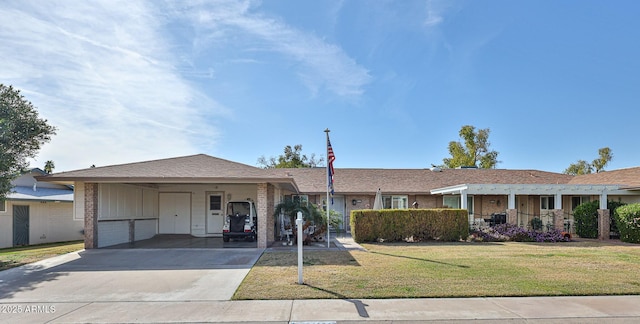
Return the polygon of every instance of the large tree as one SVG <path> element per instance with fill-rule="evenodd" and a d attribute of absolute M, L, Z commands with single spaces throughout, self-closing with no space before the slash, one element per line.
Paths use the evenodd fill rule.
<path fill-rule="evenodd" d="M 7 194 L 11 189 L 11 181 L 28 167 L 27 158 L 35 157 L 42 144 L 50 140 L 56 129 L 48 124 L 46 119 L 41 119 L 35 107 L 21 95 L 19 90 L 0 84 L 0 200 L 5 199 Z"/>
<path fill-rule="evenodd" d="M 460 129 L 459 134 L 463 141 L 450 141 L 448 148 L 451 158 L 447 158 L 443 159 L 444 166 L 448 168 L 467 167 L 477 167 L 486 169 L 493 168 L 497 165 L 498 152 L 494 150 L 489 150 L 490 143 L 488 140 L 490 129 L 480 129 L 476 131 L 475 126 L 465 125 Z"/>
<path fill-rule="evenodd" d="M 605 166 L 612 160 L 613 156 L 611 149 L 609 147 L 605 147 L 598 150 L 598 158 L 594 159 L 590 164 L 584 160 L 579 160 L 575 163 L 571 164 L 568 168 L 563 171 L 566 174 L 576 175 L 589 174 L 594 171 L 597 173 L 603 171 Z"/>
<path fill-rule="evenodd" d="M 284 149 L 284 153 L 276 158 L 274 156 L 267 159 L 262 155 L 258 160 L 258 164 L 266 169 L 273 168 L 303 168 L 316 167 L 321 165 L 323 161 L 323 158 L 316 159 L 315 154 L 313 154 L 309 157 L 301 153 L 302 149 L 302 145 L 298 144 L 292 148 L 289 144 Z"/>

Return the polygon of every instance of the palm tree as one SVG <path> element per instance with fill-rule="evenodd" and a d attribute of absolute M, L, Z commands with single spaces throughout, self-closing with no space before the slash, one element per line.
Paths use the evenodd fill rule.
<path fill-rule="evenodd" d="M 55 166 L 54 162 L 51 160 L 47 160 L 44 167 L 44 171 L 48 174 L 50 174 L 52 173 Z"/>
<path fill-rule="evenodd" d="M 291 218 L 292 223 L 295 223 L 295 219 L 297 218 L 297 213 L 298 211 L 302 212 L 302 216 L 305 221 L 311 221 L 317 223 L 322 223 L 323 216 L 316 206 L 310 203 L 302 203 L 301 201 L 290 199 L 285 199 L 284 201 L 276 205 L 275 208 L 274 217 L 276 217 L 282 213 L 287 216 Z"/>
<path fill-rule="evenodd" d="M 276 219 L 281 213 L 290 218 L 290 224 L 295 224 L 298 212 L 302 212 L 302 216 L 304 221 L 303 230 L 307 229 L 310 225 L 316 225 L 316 228 L 314 232 L 314 236 L 317 236 L 323 233 L 326 229 L 326 221 L 324 221 L 323 215 L 316 206 L 310 203 L 302 203 L 300 200 L 286 199 L 275 206 L 274 218 Z M 294 236 L 296 235 L 296 230 L 294 225 L 293 230 Z M 308 239 L 304 241 L 308 244 Z"/>

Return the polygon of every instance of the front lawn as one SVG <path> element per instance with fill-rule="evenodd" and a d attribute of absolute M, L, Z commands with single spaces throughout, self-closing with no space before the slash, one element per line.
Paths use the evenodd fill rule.
<path fill-rule="evenodd" d="M 496 296 L 551 296 L 629 294 L 640 294 L 640 246 L 606 243 L 590 241 L 586 242 L 554 243 L 523 243 L 515 242 L 493 243 L 424 243 L 402 244 L 362 244 L 369 251 L 304 251 L 304 285 L 297 285 L 297 252 L 265 252 L 257 262 L 234 295 L 233 299 L 295 299 L 340 298 L 362 299 L 367 298 L 467 297 Z"/>
<path fill-rule="evenodd" d="M 0 271 L 49 258 L 55 256 L 84 249 L 84 243 L 81 241 L 74 241 L 72 242 L 68 242 L 45 244 L 21 247 L 0 249 Z"/>

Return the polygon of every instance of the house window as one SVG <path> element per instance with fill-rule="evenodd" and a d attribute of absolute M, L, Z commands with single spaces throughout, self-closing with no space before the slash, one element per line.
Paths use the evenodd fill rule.
<path fill-rule="evenodd" d="M 220 195 L 212 195 L 208 198 L 210 198 L 210 202 L 209 210 L 222 210 L 222 196 Z"/>
<path fill-rule="evenodd" d="M 6 212 L 6 200 L 0 200 L 0 213 L 2 213 Z"/>
<path fill-rule="evenodd" d="M 408 196 L 400 195 L 396 195 L 392 196 L 383 196 L 383 208 L 386 209 L 407 209 L 408 207 Z"/>
<path fill-rule="evenodd" d="M 543 210 L 550 210 L 555 209 L 554 198 L 554 196 L 541 196 L 540 199 L 540 209 Z"/>
<path fill-rule="evenodd" d="M 571 205 L 573 210 L 578 206 L 584 203 L 590 202 L 591 198 L 590 196 L 574 196 L 571 201 L 572 201 Z"/>
<path fill-rule="evenodd" d="M 459 209 L 460 207 L 460 196 L 444 196 L 443 202 L 443 206 L 446 208 L 452 208 Z"/>
<path fill-rule="evenodd" d="M 457 195 L 453 195 L 455 196 L 443 196 L 443 206 L 449 208 L 460 209 L 461 207 L 461 196 Z M 467 209 L 469 213 L 469 215 L 473 215 L 474 213 L 474 201 L 473 196 L 468 195 L 470 196 L 467 196 Z"/>

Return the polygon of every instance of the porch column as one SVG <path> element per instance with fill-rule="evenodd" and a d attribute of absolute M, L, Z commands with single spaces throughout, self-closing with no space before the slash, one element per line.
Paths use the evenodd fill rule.
<path fill-rule="evenodd" d="M 507 209 L 516 209 L 516 198 L 515 193 L 511 192 L 508 196 L 508 205 Z"/>
<path fill-rule="evenodd" d="M 268 235 L 267 231 L 268 225 L 268 183 L 257 183 L 257 205 L 258 231 L 257 248 L 266 248 L 267 246 Z"/>
<path fill-rule="evenodd" d="M 84 241 L 85 249 L 91 249 L 98 248 L 98 225 L 97 221 L 98 217 L 98 183 L 84 183 Z"/>
<path fill-rule="evenodd" d="M 518 213 L 517 209 L 508 209 L 506 210 L 507 218 L 507 222 L 508 224 L 517 225 L 517 217 Z"/>
<path fill-rule="evenodd" d="M 598 209 L 598 239 L 603 240 L 609 240 L 610 238 L 610 211 L 607 209 Z"/>
<path fill-rule="evenodd" d="M 564 210 L 562 209 L 554 209 L 552 211 L 554 215 L 554 228 L 560 231 L 564 231 Z"/>
<path fill-rule="evenodd" d="M 564 214 L 562 202 L 562 194 L 556 192 L 555 197 L 554 205 L 554 210 L 552 211 L 554 215 L 554 228 L 558 230 L 563 231 L 564 229 Z"/>
<path fill-rule="evenodd" d="M 267 234 L 266 238 L 267 242 L 267 246 L 272 245 L 275 240 L 275 228 L 276 222 L 273 214 L 275 210 L 275 187 L 271 184 L 267 184 L 267 211 L 266 215 L 267 221 L 266 226 L 267 224 Z"/>
<path fill-rule="evenodd" d="M 461 197 L 461 201 L 460 208 L 464 210 L 468 210 L 468 206 L 467 199 L 468 198 L 467 191 L 465 190 L 461 190 L 460 193 Z M 468 218 L 469 224 L 473 224 L 474 221 L 473 216 L 472 214 L 468 213 Z"/>
<path fill-rule="evenodd" d="M 610 236 L 610 211 L 608 210 L 607 201 L 608 196 L 606 192 L 604 192 L 600 195 L 599 204 L 600 206 L 598 210 L 598 238 L 601 240 L 609 240 Z"/>

